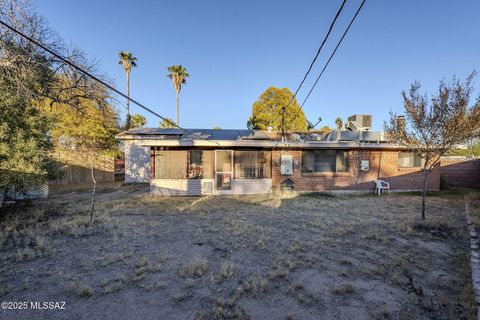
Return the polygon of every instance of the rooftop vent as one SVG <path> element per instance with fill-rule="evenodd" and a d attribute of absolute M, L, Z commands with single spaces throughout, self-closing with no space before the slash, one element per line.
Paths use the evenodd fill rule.
<path fill-rule="evenodd" d="M 316 133 L 312 133 L 308 135 L 307 140 L 312 141 L 321 141 L 323 139 L 321 135 Z"/>

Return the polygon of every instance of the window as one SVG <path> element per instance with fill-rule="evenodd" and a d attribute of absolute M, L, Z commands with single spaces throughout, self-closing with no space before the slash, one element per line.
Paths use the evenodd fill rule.
<path fill-rule="evenodd" d="M 235 178 L 240 179 L 267 179 L 271 178 L 271 151 L 241 151 L 235 151 Z"/>
<path fill-rule="evenodd" d="M 187 150 L 155 150 L 155 179 L 182 179 L 186 178 L 187 168 Z"/>
<path fill-rule="evenodd" d="M 321 173 L 336 172 L 348 172 L 348 151 L 342 150 L 308 150 L 302 152 L 302 173 L 312 173 L 317 172 Z"/>
<path fill-rule="evenodd" d="M 416 154 L 412 152 L 399 152 L 398 157 L 398 164 L 400 168 L 416 168 L 423 167 L 425 163 L 425 160 L 418 154 Z"/>
<path fill-rule="evenodd" d="M 189 153 L 188 179 L 192 179 L 213 178 L 213 165 L 214 161 L 213 156 L 213 151 L 209 150 L 190 150 Z"/>

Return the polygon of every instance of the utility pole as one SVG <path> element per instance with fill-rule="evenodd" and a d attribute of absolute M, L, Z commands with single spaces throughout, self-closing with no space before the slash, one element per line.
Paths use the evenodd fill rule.
<path fill-rule="evenodd" d="M 281 114 L 282 118 L 281 123 L 281 134 L 282 138 L 281 141 L 284 142 L 285 142 L 285 109 L 286 111 L 285 107 L 282 107 Z"/>

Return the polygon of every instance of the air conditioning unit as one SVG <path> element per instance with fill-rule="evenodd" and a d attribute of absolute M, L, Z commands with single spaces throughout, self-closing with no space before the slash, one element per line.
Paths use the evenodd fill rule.
<path fill-rule="evenodd" d="M 359 124 L 361 129 L 359 129 L 359 131 L 363 129 L 364 130 L 371 130 L 372 126 L 372 116 L 370 115 L 363 115 L 357 114 L 349 117 L 348 118 L 348 122 L 353 122 Z M 353 130 L 356 131 L 358 130 Z"/>

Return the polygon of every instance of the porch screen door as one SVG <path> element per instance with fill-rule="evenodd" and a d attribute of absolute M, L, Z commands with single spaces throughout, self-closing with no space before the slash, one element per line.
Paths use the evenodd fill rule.
<path fill-rule="evenodd" d="M 222 192 L 228 193 L 232 191 L 233 167 L 233 150 L 215 150 L 215 182 L 216 190 Z"/>

